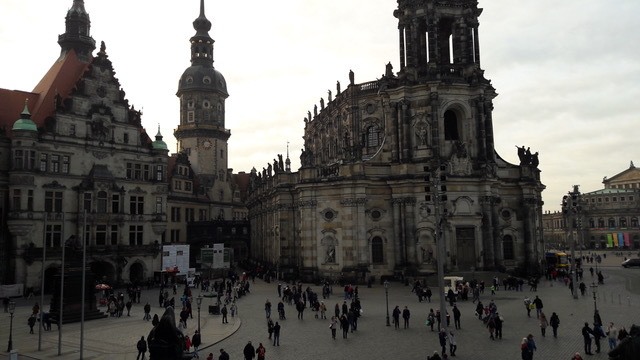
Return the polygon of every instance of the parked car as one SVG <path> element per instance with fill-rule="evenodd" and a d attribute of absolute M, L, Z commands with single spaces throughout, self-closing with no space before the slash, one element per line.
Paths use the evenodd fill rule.
<path fill-rule="evenodd" d="M 624 268 L 635 267 L 640 267 L 640 258 L 632 258 L 625 260 L 622 264 L 622 265 Z"/>

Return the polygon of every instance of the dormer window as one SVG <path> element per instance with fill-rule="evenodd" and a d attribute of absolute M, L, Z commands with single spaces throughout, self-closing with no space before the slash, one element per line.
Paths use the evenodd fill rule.
<path fill-rule="evenodd" d="M 205 76 L 202 81 L 203 81 L 204 84 L 211 84 L 211 78 L 207 76 Z"/>
<path fill-rule="evenodd" d="M 193 78 L 190 76 L 186 78 L 186 83 L 189 84 L 193 83 Z"/>

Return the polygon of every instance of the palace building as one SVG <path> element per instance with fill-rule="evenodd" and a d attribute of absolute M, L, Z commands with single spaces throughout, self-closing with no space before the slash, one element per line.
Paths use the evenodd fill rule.
<path fill-rule="evenodd" d="M 247 228 L 238 222 L 248 214 L 241 201 L 247 190 L 236 183 L 248 182 L 248 174 L 235 174 L 227 167 L 229 130 L 225 129 L 225 100 L 228 96 L 224 78 L 213 66 L 213 41 L 208 33 L 212 24 L 206 17 L 202 0 L 199 15 L 193 23 L 196 33 L 191 39 L 191 66 L 181 75 L 178 90 L 180 120 L 175 135 L 179 143 L 179 153 L 171 155 L 159 130 L 155 136 L 150 136 L 141 124 L 142 113 L 131 106 L 117 78 L 103 41 L 95 55 L 96 43 L 90 34 L 91 22 L 82 0 L 74 0 L 65 17 L 65 33 L 58 36 L 61 54 L 32 91 L 0 89 L 0 196 L 0 276 L 4 284 L 17 283 L 40 289 L 42 267 L 46 280 L 60 272 L 63 245 L 78 246 L 85 240 L 87 247 L 87 260 L 96 278 L 113 283 L 146 281 L 162 268 L 161 244 L 187 243 L 188 223 L 199 221 L 218 221 L 227 226 Z M 248 254 L 247 244 L 235 244 L 235 248 Z"/>

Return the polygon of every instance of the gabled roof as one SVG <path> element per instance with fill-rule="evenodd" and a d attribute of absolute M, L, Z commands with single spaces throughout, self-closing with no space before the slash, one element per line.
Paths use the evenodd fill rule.
<path fill-rule="evenodd" d="M 640 169 L 636 168 L 631 161 L 629 168 L 615 175 L 610 178 L 603 178 L 603 182 L 605 185 L 613 183 L 625 183 L 630 181 L 637 182 L 640 178 Z"/>
<path fill-rule="evenodd" d="M 0 89 L 0 127 L 11 128 L 13 124 L 19 117 L 24 105 L 25 99 L 29 99 L 29 106 L 32 117 L 31 117 L 38 127 L 43 126 L 45 119 L 55 113 L 56 107 L 56 94 L 59 94 L 60 98 L 64 99 L 70 94 L 77 82 L 91 64 L 80 61 L 76 55 L 75 51 L 72 50 L 67 52 L 55 62 L 49 70 L 31 92 L 16 90 Z"/>

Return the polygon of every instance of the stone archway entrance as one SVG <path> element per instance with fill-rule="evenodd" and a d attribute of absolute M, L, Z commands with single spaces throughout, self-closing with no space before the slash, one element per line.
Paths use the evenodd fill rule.
<path fill-rule="evenodd" d="M 129 271 L 129 281 L 134 284 L 141 284 L 144 280 L 144 268 L 142 264 L 138 262 L 135 262 L 130 266 Z"/>
<path fill-rule="evenodd" d="M 472 227 L 460 227 L 456 228 L 457 260 L 456 264 L 457 264 L 459 270 L 468 271 L 475 266 L 475 255 L 476 251 L 475 246 L 475 229 Z"/>

